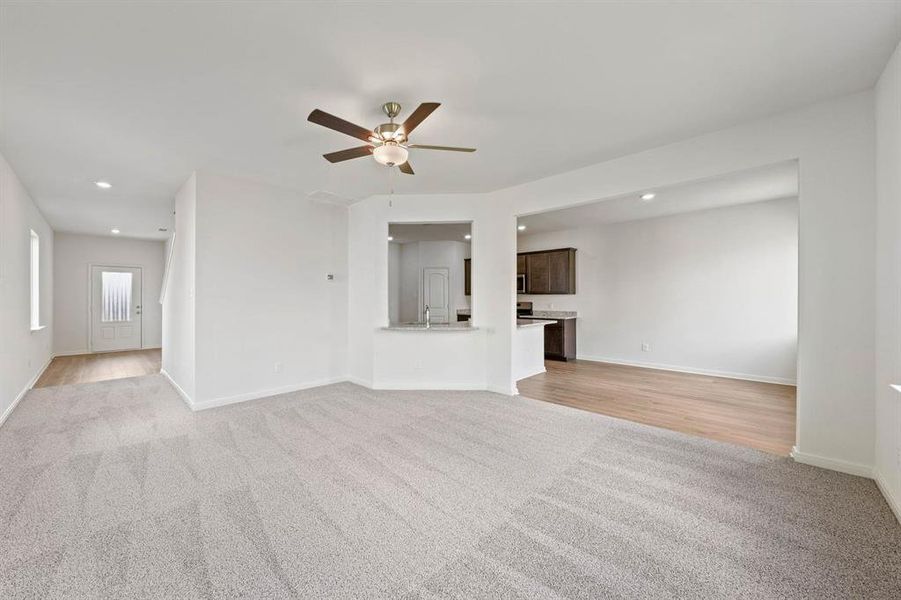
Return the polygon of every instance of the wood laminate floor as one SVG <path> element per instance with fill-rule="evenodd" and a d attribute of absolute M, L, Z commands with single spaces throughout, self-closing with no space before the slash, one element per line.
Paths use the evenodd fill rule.
<path fill-rule="evenodd" d="M 159 373 L 161 368 L 161 349 L 155 349 L 55 357 L 34 387 L 37 388 L 80 383 L 85 383 L 139 376 Z"/>
<path fill-rule="evenodd" d="M 520 395 L 707 438 L 743 445 L 779 455 L 788 455 L 795 442 L 796 388 L 791 386 L 731 379 L 586 361 L 546 361 L 547 372 L 517 382 Z"/>

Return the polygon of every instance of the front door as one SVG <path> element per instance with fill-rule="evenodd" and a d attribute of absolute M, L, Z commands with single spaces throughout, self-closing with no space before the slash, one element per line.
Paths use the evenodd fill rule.
<path fill-rule="evenodd" d="M 423 273 L 423 300 L 422 313 L 424 321 L 425 307 L 428 306 L 430 311 L 430 321 L 436 323 L 448 323 L 450 311 L 449 302 L 449 268 L 424 268 Z"/>
<path fill-rule="evenodd" d="M 117 267 L 91 266 L 91 352 L 101 352 L 140 349 L 142 345 L 142 307 L 142 270 L 138 267 Z"/>

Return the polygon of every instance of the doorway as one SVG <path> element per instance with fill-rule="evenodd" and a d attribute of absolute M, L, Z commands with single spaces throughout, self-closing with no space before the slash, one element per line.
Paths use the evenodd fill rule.
<path fill-rule="evenodd" d="M 703 179 L 646 189 L 578 205 L 519 217 L 517 252 L 531 255 L 564 247 L 578 250 L 573 267 L 576 285 L 565 293 L 543 291 L 517 295 L 518 301 L 530 303 L 544 317 L 575 320 L 572 344 L 576 360 L 570 363 L 546 362 L 546 372 L 516 382 L 519 393 L 539 399 L 788 456 L 796 442 L 797 407 L 799 190 L 798 161 L 787 161 Z M 545 356 L 556 356 L 553 336 L 545 336 Z"/>
<path fill-rule="evenodd" d="M 92 265 L 90 275 L 90 320 L 90 352 L 110 352 L 141 349 L 142 345 L 142 269 L 138 267 L 106 266 Z"/>

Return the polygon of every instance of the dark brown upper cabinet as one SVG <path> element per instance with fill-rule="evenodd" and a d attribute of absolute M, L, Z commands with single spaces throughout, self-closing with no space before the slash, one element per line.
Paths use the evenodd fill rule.
<path fill-rule="evenodd" d="M 575 294 L 576 290 L 575 261 L 575 248 L 570 248 L 558 249 L 523 253 L 517 256 L 525 258 L 526 274 L 526 294 Z"/>
<path fill-rule="evenodd" d="M 517 275 L 526 275 L 526 294 L 576 294 L 576 270 L 575 255 L 576 249 L 572 248 L 559 249 L 521 253 L 517 254 Z M 464 259 L 464 292 L 467 296 L 471 295 L 471 259 Z"/>
<path fill-rule="evenodd" d="M 467 297 L 471 295 L 471 259 L 464 259 L 464 293 Z"/>

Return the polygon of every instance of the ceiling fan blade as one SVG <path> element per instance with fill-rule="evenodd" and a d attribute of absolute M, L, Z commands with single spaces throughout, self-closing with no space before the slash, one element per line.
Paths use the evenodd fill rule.
<path fill-rule="evenodd" d="M 374 132 L 325 112 L 315 108 L 308 117 L 308 121 L 362 140 L 368 142 L 373 137 L 377 137 Z"/>
<path fill-rule="evenodd" d="M 446 151 L 467 152 L 475 152 L 476 148 L 454 147 L 441 146 L 429 145 L 422 145 L 412 144 L 407 147 L 412 148 L 425 149 Z"/>
<path fill-rule="evenodd" d="M 413 176 L 414 172 L 408 161 L 397 166 L 402 173 L 408 174 Z"/>
<path fill-rule="evenodd" d="M 401 126 L 405 135 L 409 136 L 410 133 L 435 110 L 440 106 L 440 103 L 431 102 L 429 103 L 422 103 L 404 122 Z"/>
<path fill-rule="evenodd" d="M 340 162 L 370 155 L 374 147 L 370 146 L 361 146 L 358 147 L 347 149 L 322 155 L 325 159 L 332 163 Z"/>

